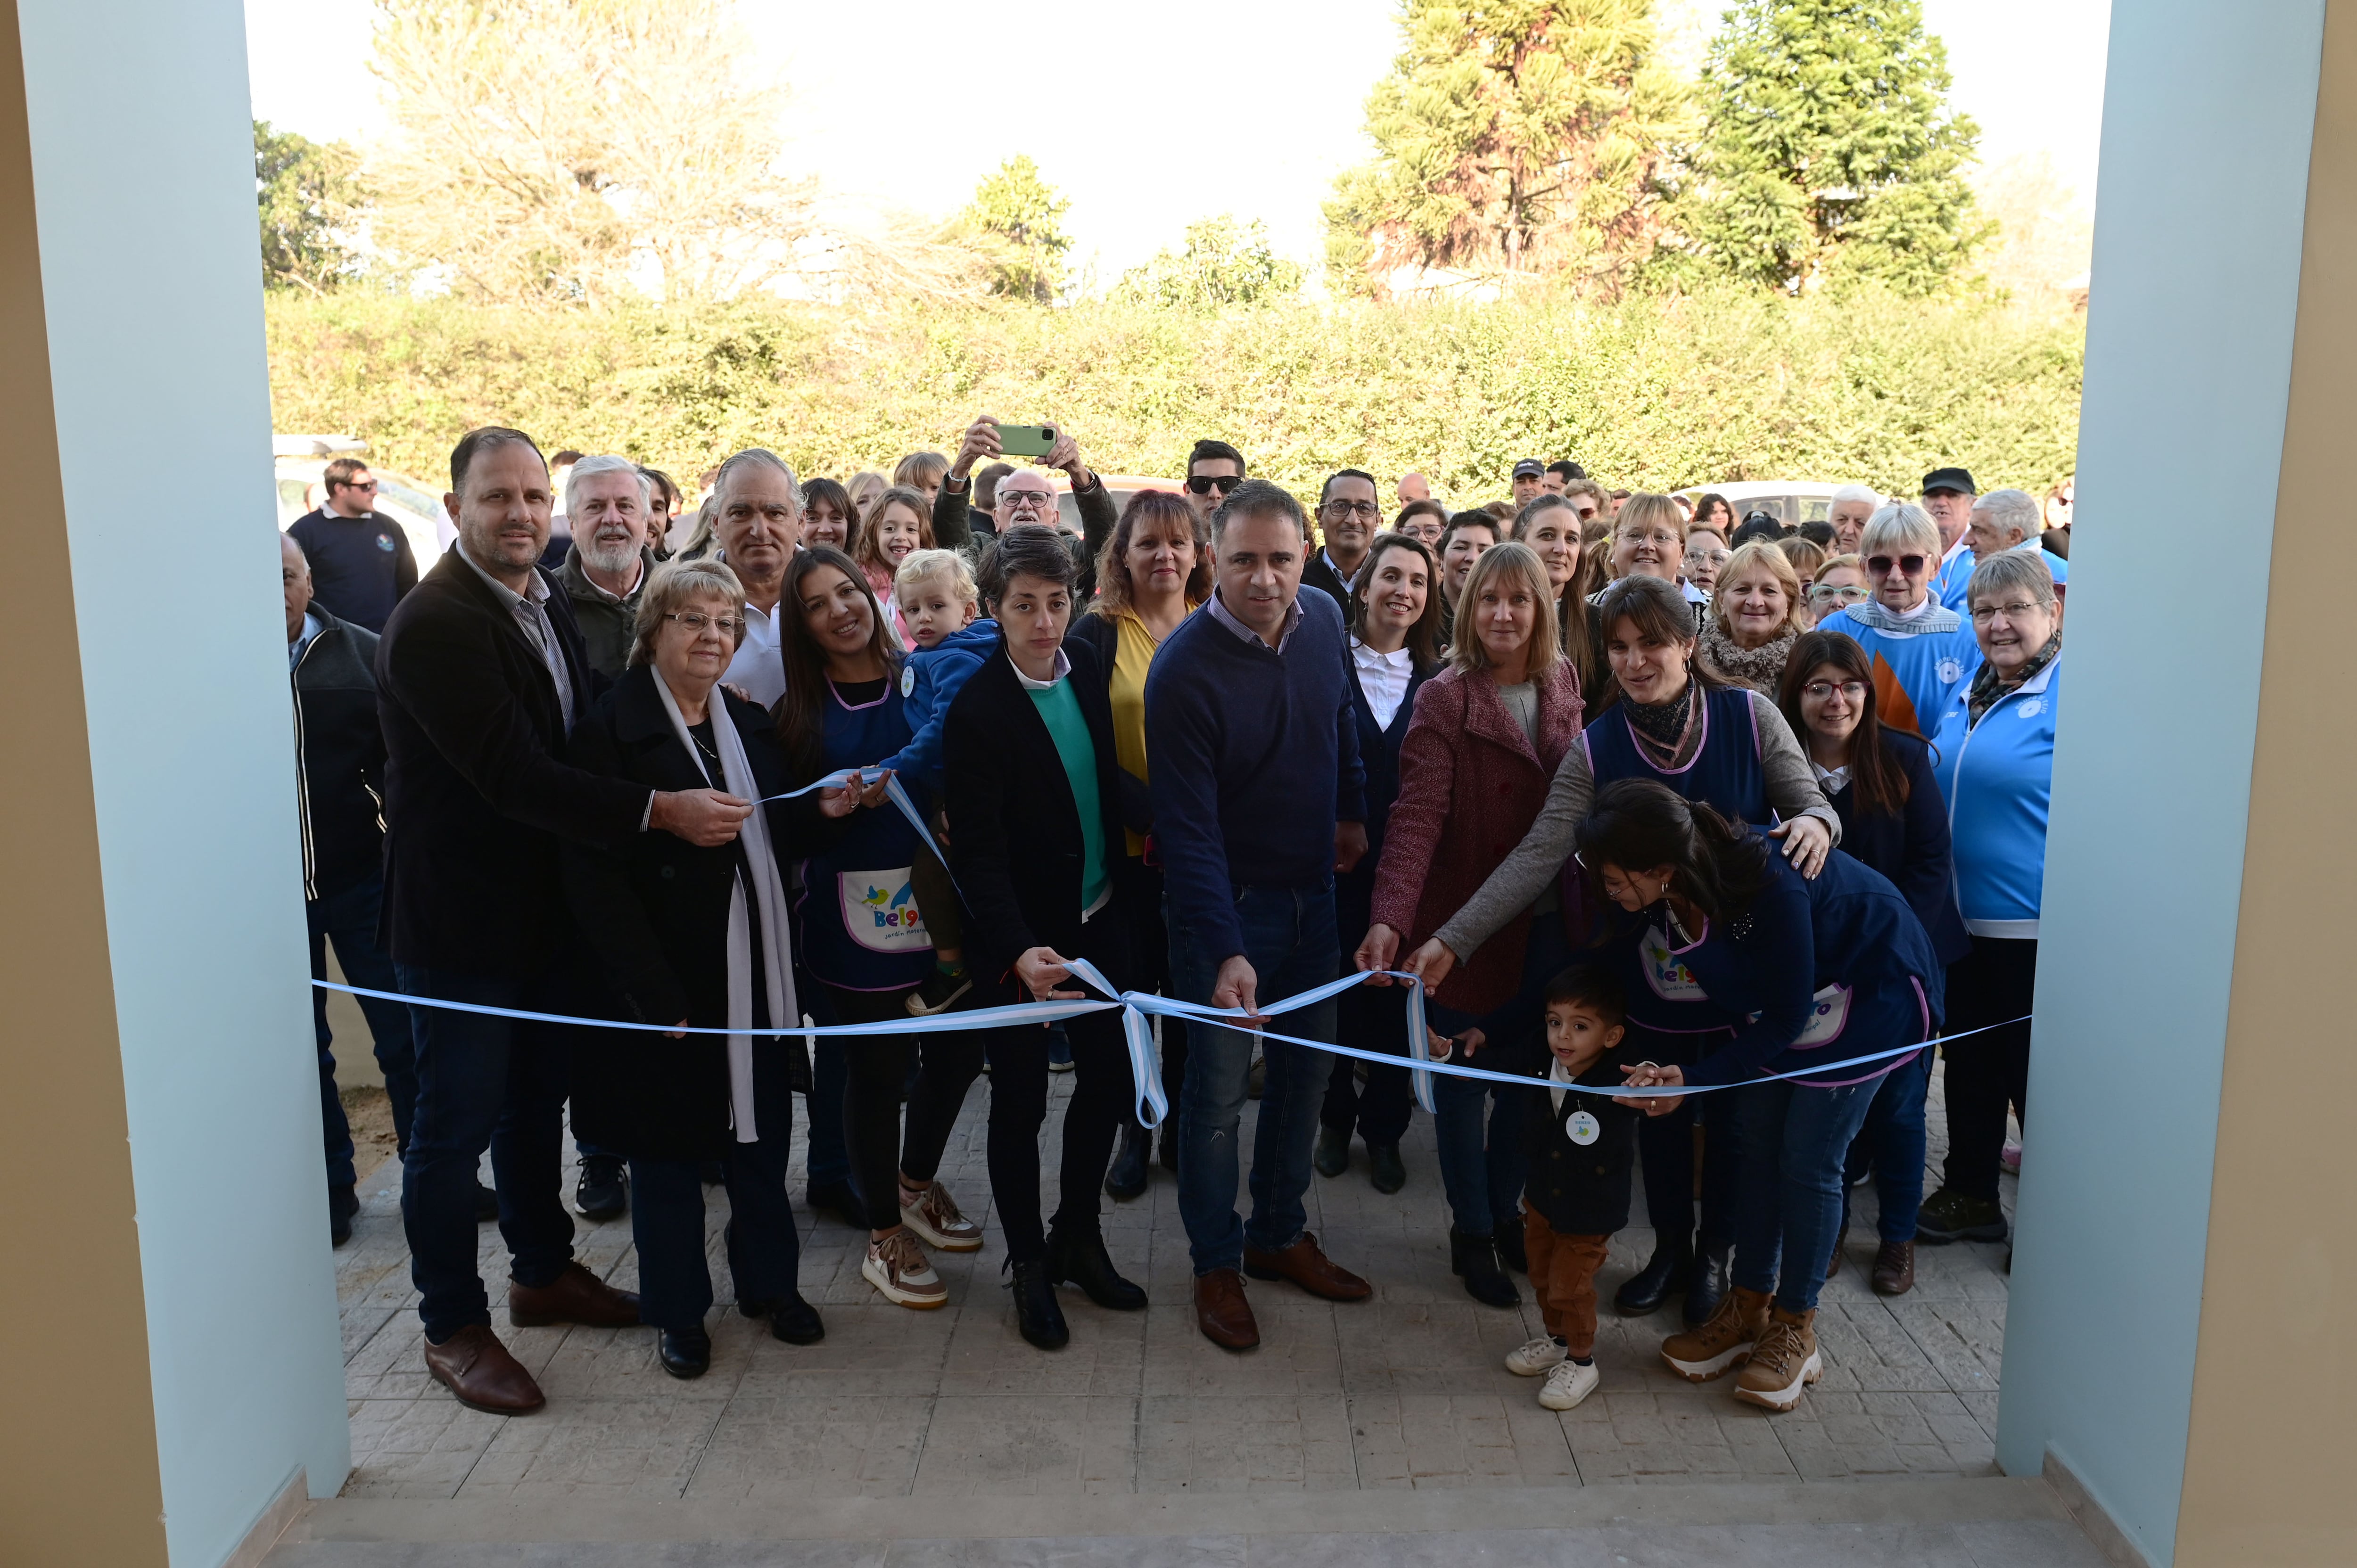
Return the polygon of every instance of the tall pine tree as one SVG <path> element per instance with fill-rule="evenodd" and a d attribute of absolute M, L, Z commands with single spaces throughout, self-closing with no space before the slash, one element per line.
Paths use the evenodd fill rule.
<path fill-rule="evenodd" d="M 1951 80 L 1943 42 L 1924 31 L 1920 0 L 1739 0 L 1710 49 L 1703 84 L 1707 119 L 1680 214 L 1682 229 L 1699 253 L 1736 274 L 1795 294 L 1842 276 L 1877 279 L 1908 294 L 1927 294 L 1951 280 L 1991 227 L 1980 219 L 1961 170 L 1974 156 L 1979 128 L 1944 104 Z"/>
<path fill-rule="evenodd" d="M 1660 173 L 1666 145 L 1678 137 L 1685 98 L 1657 58 L 1650 0 L 1401 0 L 1402 52 L 1366 102 L 1366 125 L 1377 156 L 1340 177 L 1327 208 L 1329 265 L 1345 286 L 1373 287 L 1396 267 L 1446 267 L 1518 280 L 1552 274 L 1615 278 L 1649 255 L 1662 234 Z"/>

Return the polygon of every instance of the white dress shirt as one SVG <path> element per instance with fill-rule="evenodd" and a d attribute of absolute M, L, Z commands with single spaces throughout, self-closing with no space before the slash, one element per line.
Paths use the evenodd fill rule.
<path fill-rule="evenodd" d="M 740 687 L 759 706 L 772 708 L 782 696 L 786 686 L 780 640 L 782 618 L 782 599 L 775 610 L 766 611 L 748 602 L 745 627 L 731 661 L 722 678 L 724 683 Z"/>
<path fill-rule="evenodd" d="M 1361 689 L 1379 730 L 1388 730 L 1403 701 L 1413 672 L 1413 654 L 1405 646 L 1392 653 L 1379 652 L 1354 638 L 1351 639 L 1351 652 Z"/>

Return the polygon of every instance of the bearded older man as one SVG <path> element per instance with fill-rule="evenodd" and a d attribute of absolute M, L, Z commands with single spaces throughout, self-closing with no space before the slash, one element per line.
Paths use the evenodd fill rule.
<path fill-rule="evenodd" d="M 627 664 L 640 596 L 655 562 L 649 542 L 652 508 L 651 486 L 643 470 L 630 459 L 613 456 L 590 456 L 578 460 L 565 479 L 565 511 L 570 520 L 574 542 L 557 574 L 558 585 L 570 599 L 590 667 L 610 682 L 619 677 Z"/>

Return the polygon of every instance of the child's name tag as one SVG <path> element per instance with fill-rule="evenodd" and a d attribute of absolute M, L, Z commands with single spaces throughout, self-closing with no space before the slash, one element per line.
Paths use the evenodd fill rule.
<path fill-rule="evenodd" d="M 1600 1134 L 1600 1124 L 1595 1115 L 1584 1109 L 1573 1112 L 1567 1117 L 1565 1125 L 1566 1134 L 1574 1144 L 1584 1146 L 1595 1144 Z"/>

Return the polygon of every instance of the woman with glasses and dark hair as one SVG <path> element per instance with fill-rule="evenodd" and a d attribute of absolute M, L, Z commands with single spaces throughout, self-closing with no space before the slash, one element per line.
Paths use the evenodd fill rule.
<path fill-rule="evenodd" d="M 1206 514 L 1168 490 L 1146 489 L 1134 494 L 1118 520 L 1096 566 L 1097 596 L 1086 613 L 1074 617 L 1068 639 L 1089 646 L 1107 681 L 1125 818 L 1140 825 L 1125 832 L 1114 869 L 1121 908 L 1131 922 L 1132 988 L 1168 993 L 1169 945 L 1162 914 L 1163 890 L 1159 860 L 1149 854 L 1151 822 L 1144 698 L 1146 678 L 1160 645 L 1211 593 L 1212 574 Z M 1122 1200 L 1138 1196 L 1146 1187 L 1153 1136 L 1136 1121 L 1134 1106 L 1125 1108 L 1122 1144 L 1104 1179 L 1109 1194 Z M 1174 1015 L 1161 1019 L 1161 1070 L 1166 1093 L 1175 1107 L 1183 1080 L 1187 1049 L 1186 1023 Z M 1166 1124 L 1161 1142 L 1162 1165 L 1175 1173 L 1178 1144 L 1175 1128 Z"/>
<path fill-rule="evenodd" d="M 1576 747 L 1585 711 L 1577 670 L 1559 654 L 1555 589 L 1543 563 L 1526 544 L 1496 544 L 1475 560 L 1463 589 L 1449 667 L 1423 686 L 1399 753 L 1399 796 L 1389 815 L 1370 908 L 1373 919 L 1353 960 L 1361 971 L 1392 970 L 1403 944 L 1422 945 L 1489 875 L 1538 815 L 1559 762 Z M 1519 1203 L 1525 1181 L 1524 1091 L 1472 1079 L 1435 1075 L 1436 1142 L 1451 1216 L 1451 1265 L 1475 1300 L 1503 1308 L 1520 1301 L 1506 1267 L 1527 1267 Z M 1482 949 L 1445 976 L 1434 975 L 1426 1022 L 1472 1065 L 1520 1071 L 1540 990 L 1569 956 L 1560 895 L 1550 886 L 1512 910 Z M 1397 996 L 1383 981 L 1346 995 Z M 1552 515 L 1577 523 L 1567 508 Z"/>
<path fill-rule="evenodd" d="M 1344 953 L 1355 949 L 1372 923 L 1372 900 L 1387 819 L 1400 790 L 1401 748 L 1415 709 L 1417 693 L 1438 668 L 1439 586 L 1437 562 L 1423 542 L 1390 532 L 1378 534 L 1352 584 L 1348 607 L 1351 693 L 1365 779 L 1367 851 L 1351 870 L 1336 876 L 1336 926 Z M 1312 1165 L 1322 1176 L 1340 1176 L 1347 1168 L 1353 1131 L 1367 1145 L 1372 1183 L 1380 1193 L 1395 1193 L 1405 1184 L 1399 1146 L 1411 1115 L 1410 1084 L 1405 1069 L 1368 1063 L 1366 1085 L 1359 1089 L 1355 1060 L 1337 1056 L 1322 1106 Z M 1392 1049 L 1400 1038 L 1401 1008 L 1396 994 L 1361 986 L 1338 997 L 1338 1038 L 1363 1048 Z"/>
<path fill-rule="evenodd" d="M 1449 520 L 1448 509 L 1439 502 L 1429 499 L 1419 499 L 1406 503 L 1394 517 L 1390 532 L 1415 540 L 1437 553 Z"/>
<path fill-rule="evenodd" d="M 1886 878 L 1846 855 L 1830 856 L 1819 876 L 1805 878 L 1757 832 L 1653 780 L 1628 779 L 1605 786 L 1577 828 L 1578 859 L 1592 889 L 1617 908 L 1607 946 L 1633 992 L 1647 989 L 1659 964 L 1646 949 L 1665 932 L 1678 973 L 1736 1023 L 1720 1049 L 1691 1065 L 1640 1063 L 1630 1069 L 1629 1087 L 1727 1086 L 1703 1098 L 1730 1101 L 1743 1148 L 1731 1289 L 1702 1325 L 1664 1339 L 1661 1354 L 1673 1370 L 1697 1383 L 1742 1367 L 1735 1398 L 1778 1412 L 1794 1409 L 1823 1369 L 1813 1321 L 1841 1211 L 1844 1159 L 1883 1078 L 1921 1056 L 1941 1018 L 1942 969 L 1912 909 Z M 1626 1099 L 1655 1121 L 1679 1112 L 1685 1097 Z M 1887 1051 L 1896 1054 L 1837 1069 L 1830 1065 Z"/>
<path fill-rule="evenodd" d="M 2008 1105 L 2026 1127 L 2026 1088 L 2031 1030 L 2025 1018 L 2032 1010 L 2055 738 L 2061 686 L 2060 608 L 2050 572 L 2037 553 L 2016 550 L 1980 561 L 1968 584 L 1966 604 L 1984 661 L 1941 717 L 1934 739 L 1953 842 L 1955 898 L 1971 948 L 1949 971 L 1953 1031 L 1988 1030 L 1947 1047 L 1945 1087 L 1950 1146 L 1940 1189 L 1922 1205 L 1919 1239 L 1933 1242 L 2005 1240 L 2008 1230 L 1997 1196 Z"/>
<path fill-rule="evenodd" d="M 1868 520 L 1861 537 L 1862 567 L 1872 596 L 1820 618 L 1816 628 L 1847 635 L 1858 642 L 1872 663 L 1879 713 L 1885 724 L 1929 734 L 1951 699 L 1980 663 L 1981 656 L 1963 616 L 1942 606 L 1933 589 L 1943 556 L 1938 527 L 1921 507 L 1903 501 L 1882 507 Z"/>
<path fill-rule="evenodd" d="M 1839 835 L 1839 820 L 1826 803 L 1799 744 L 1771 698 L 1720 682 L 1698 659 L 1691 611 L 1675 585 L 1659 576 L 1634 573 L 1603 593 L 1597 609 L 1620 702 L 1592 719 L 1555 770 L 1544 807 L 1523 840 L 1472 896 L 1400 967 L 1422 973 L 1429 988 L 1474 954 L 1561 874 L 1597 790 L 1617 779 L 1650 779 L 1737 822 L 1765 824 L 1803 877 L 1817 875 Z M 1697 1231 L 1692 1111 L 1650 1121 L 1639 1139 L 1648 1207 L 1656 1232 L 1655 1251 L 1645 1267 L 1615 1294 L 1618 1311 L 1643 1316 L 1682 1290 L 1689 1323 L 1706 1319 L 1725 1290 L 1735 1230 L 1736 1134 L 1728 1112 L 1706 1099 L 1700 1104 L 1706 1133 Z M 1684 972 L 1665 932 L 1648 937 L 1646 983 L 1629 994 L 1627 1025 L 1634 1048 L 1656 1060 L 1688 1065 L 1719 1047 L 1738 1022 Z"/>
<path fill-rule="evenodd" d="M 1855 640 L 1839 632 L 1806 632 L 1792 648 L 1779 696 L 1782 712 L 1807 750 L 1819 783 L 1843 824 L 1842 850 L 1890 880 L 1915 911 L 1942 965 L 1953 964 L 1971 946 L 1954 905 L 1946 808 L 1929 745 L 1920 736 L 1879 723 L 1868 659 Z M 1849 1158 L 1848 1178 L 1861 1177 L 1870 1161 L 1878 1182 L 1879 1245 L 1869 1274 L 1873 1290 L 1883 1295 L 1903 1294 L 1913 1285 L 1913 1252 L 1926 1154 L 1925 1105 L 1931 1066 L 1928 1053 L 1886 1077 Z M 1846 1179 L 1843 1222 L 1828 1267 L 1828 1278 L 1839 1266 L 1849 1219 Z"/>
<path fill-rule="evenodd" d="M 901 1034 L 850 1041 L 844 1114 L 854 1172 L 870 1231 L 862 1273 L 888 1300 L 920 1310 L 944 1305 L 947 1293 L 919 1241 L 949 1251 L 978 1251 L 982 1234 L 933 1177 L 967 1088 L 982 1065 L 970 1034 L 917 1040 Z M 780 599 L 785 689 L 774 711 L 778 735 L 796 787 L 835 771 L 866 769 L 900 752 L 914 737 L 903 700 L 900 651 L 858 565 L 845 553 L 823 547 L 796 553 L 787 566 Z M 935 954 L 915 902 L 912 866 L 932 845 L 895 809 L 863 814 L 834 842 L 803 861 L 799 904 L 805 970 L 820 982 L 834 1023 L 909 1022 L 905 1002 L 932 971 Z M 900 1108 L 910 1049 L 920 1048 L 921 1069 L 909 1095 L 904 1141 Z M 909 789 L 920 815 L 930 805 L 921 788 Z"/>

